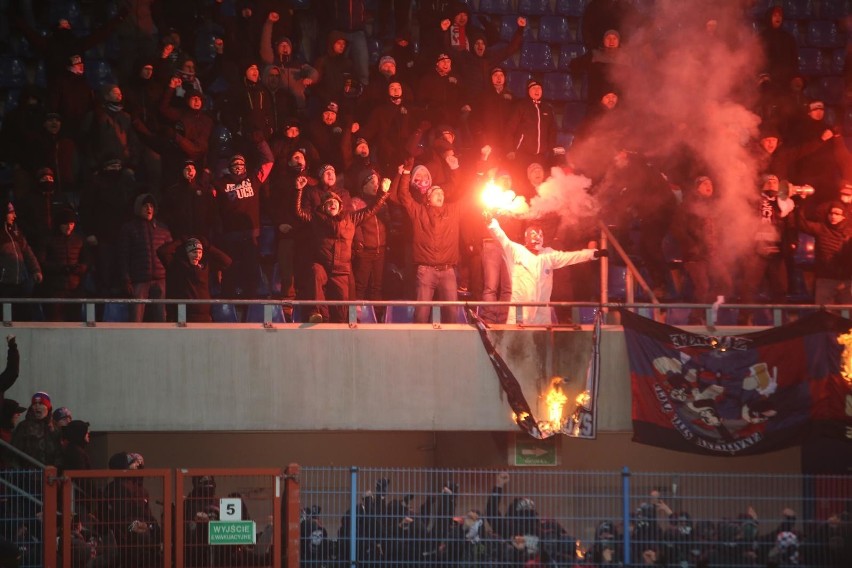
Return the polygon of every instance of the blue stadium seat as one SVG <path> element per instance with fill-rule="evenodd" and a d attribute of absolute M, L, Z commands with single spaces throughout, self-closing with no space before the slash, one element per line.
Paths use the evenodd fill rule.
<path fill-rule="evenodd" d="M 570 74 L 561 72 L 553 72 L 545 75 L 543 81 L 544 96 L 548 99 L 553 101 L 562 102 L 574 100 L 578 100 L 578 93 L 574 86 L 573 79 Z"/>
<path fill-rule="evenodd" d="M 519 70 L 510 70 L 507 72 L 506 85 L 510 93 L 516 97 L 526 97 L 526 85 L 532 76 L 530 72 L 518 69 Z"/>
<path fill-rule="evenodd" d="M 414 306 L 389 306 L 385 313 L 385 323 L 412 323 L 414 318 Z"/>
<path fill-rule="evenodd" d="M 819 49 L 813 48 L 803 48 L 799 50 L 799 68 L 800 72 L 807 76 L 820 75 L 824 74 L 826 66 L 821 53 Z"/>
<path fill-rule="evenodd" d="M 845 60 L 845 56 L 846 48 L 840 48 L 833 50 L 831 58 L 830 71 L 833 74 L 842 75 L 844 71 Z"/>
<path fill-rule="evenodd" d="M 501 15 L 506 14 L 516 14 L 516 12 L 513 8 L 511 0 L 480 0 L 478 12 L 488 14 L 497 14 Z"/>
<path fill-rule="evenodd" d="M 377 320 L 374 306 L 371 305 L 367 306 L 356 306 L 357 315 L 357 319 L 358 323 L 367 324 L 372 324 L 377 323 Z"/>
<path fill-rule="evenodd" d="M 567 149 L 571 147 L 575 138 L 573 133 L 562 131 L 557 133 L 556 138 L 556 144 L 561 147 Z"/>
<path fill-rule="evenodd" d="M 784 19 L 803 19 L 814 16 L 814 8 L 812 0 L 784 0 L 782 5 L 784 10 Z"/>
<path fill-rule="evenodd" d="M 112 67 L 108 61 L 101 59 L 86 59 L 84 62 L 84 74 L 90 86 L 94 89 L 98 89 L 104 85 L 116 82 Z"/>
<path fill-rule="evenodd" d="M 811 20 L 807 25 L 806 44 L 811 47 L 826 48 L 843 46 L 844 40 L 834 21 L 816 20 Z"/>
<path fill-rule="evenodd" d="M 793 36 L 797 45 L 802 46 L 805 44 L 805 29 L 804 25 L 800 25 L 800 22 L 795 20 L 789 20 L 785 19 L 782 24 L 782 29 Z M 763 24 L 759 24 L 758 31 L 759 31 L 763 28 Z"/>
<path fill-rule="evenodd" d="M 627 270 L 625 266 L 621 266 L 610 263 L 608 267 L 608 297 L 610 301 L 615 300 L 626 300 L 626 278 Z"/>
<path fill-rule="evenodd" d="M 556 0 L 555 13 L 561 15 L 573 17 L 581 17 L 585 8 L 586 0 Z"/>
<path fill-rule="evenodd" d="M 129 322 L 129 305 L 121 303 L 108 303 L 104 305 L 103 316 L 103 322 Z"/>
<path fill-rule="evenodd" d="M 291 0 L 290 4 L 293 9 L 296 10 L 302 9 L 303 10 L 309 9 L 311 5 L 311 0 Z"/>
<path fill-rule="evenodd" d="M 829 1 L 831 0 L 825 0 L 819 4 L 819 17 L 823 19 L 838 19 L 846 16 L 849 8 L 849 3 L 841 0 Z"/>
<path fill-rule="evenodd" d="M 261 304 L 250 304 L 246 313 L 246 323 L 260 323 L 264 322 L 264 310 L 265 306 Z M 279 303 L 272 305 L 272 323 L 285 323 L 285 319 L 282 307 Z"/>
<path fill-rule="evenodd" d="M 540 21 L 539 26 L 538 37 L 539 41 L 551 43 L 558 43 L 560 44 L 573 42 L 575 39 L 568 22 L 566 18 L 561 16 L 543 16 Z"/>
<path fill-rule="evenodd" d="M 524 43 L 521 49 L 519 61 L 519 67 L 534 72 L 547 72 L 556 70 L 556 66 L 551 48 L 547 43 Z"/>
<path fill-rule="evenodd" d="M 842 100 L 844 89 L 844 81 L 843 77 L 835 76 L 821 77 L 807 88 L 806 92 L 813 92 L 812 98 L 822 99 L 828 105 L 839 104 Z"/>
<path fill-rule="evenodd" d="M 239 318 L 235 306 L 232 304 L 213 304 L 211 307 L 211 314 L 214 322 L 219 323 L 239 323 Z"/>
<path fill-rule="evenodd" d="M 561 71 L 569 71 L 570 62 L 574 59 L 580 57 L 586 53 L 585 47 L 579 43 L 569 43 L 561 45 L 559 52 L 559 58 L 558 69 Z"/>
<path fill-rule="evenodd" d="M 518 28 L 517 19 L 516 17 L 508 17 L 502 17 L 500 23 L 499 36 L 500 42 L 509 42 L 513 37 Z M 527 30 L 530 28 L 527 25 Z M 527 33 L 525 29 L 525 35 Z"/>
<path fill-rule="evenodd" d="M 579 323 L 584 324 L 593 324 L 597 315 L 599 308 L 595 307 L 579 307 L 580 319 Z"/>
<path fill-rule="evenodd" d="M 815 260 L 815 256 L 814 252 L 815 248 L 815 240 L 813 236 L 803 232 L 799 232 L 797 246 L 793 256 L 794 263 L 798 265 L 812 265 Z"/>
<path fill-rule="evenodd" d="M 26 85 L 27 81 L 26 70 L 26 65 L 22 59 L 15 57 L 2 57 L 0 60 L 0 88 L 9 89 L 19 89 Z"/>
<path fill-rule="evenodd" d="M 519 0 L 517 11 L 520 15 L 527 16 L 538 16 L 550 14 L 550 0 Z"/>

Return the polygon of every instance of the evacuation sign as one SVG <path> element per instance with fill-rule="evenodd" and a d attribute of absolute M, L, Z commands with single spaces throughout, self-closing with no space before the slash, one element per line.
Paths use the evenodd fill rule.
<path fill-rule="evenodd" d="M 256 544 L 256 530 L 254 521 L 210 521 L 208 524 L 208 541 L 210 545 L 231 545 L 252 544 Z"/>
<path fill-rule="evenodd" d="M 558 465 L 557 450 L 554 440 L 539 440 L 530 438 L 526 436 L 516 435 L 510 456 L 510 465 L 517 466 L 554 466 Z"/>

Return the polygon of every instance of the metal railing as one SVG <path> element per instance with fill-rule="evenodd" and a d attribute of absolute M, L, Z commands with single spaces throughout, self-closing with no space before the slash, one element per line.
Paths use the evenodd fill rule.
<path fill-rule="evenodd" d="M 523 327 L 523 307 L 538 307 L 571 311 L 571 321 L 563 323 L 554 320 L 553 327 L 593 323 L 595 313 L 601 311 L 606 315 L 604 323 L 619 324 L 615 310 L 621 308 L 630 309 L 648 317 L 676 325 L 688 325 L 687 314 L 701 312 L 704 322 L 701 326 L 711 328 L 720 325 L 737 325 L 737 313 L 745 309 L 758 315 L 753 326 L 779 326 L 789 319 L 820 309 L 830 310 L 848 319 L 852 313 L 852 305 L 844 304 L 820 305 L 800 303 L 796 304 L 670 303 L 648 302 L 529 302 L 525 303 L 468 301 L 432 301 L 424 302 L 404 300 L 372 301 L 361 300 L 341 301 L 322 301 L 259 299 L 164 300 L 99 298 L 72 299 L 30 298 L 18 299 L 0 298 L 0 313 L 3 325 L 11 326 L 17 323 L 42 322 L 41 319 L 18 321 L 13 318 L 13 305 L 74 304 L 81 305 L 81 317 L 79 321 L 58 323 L 84 324 L 90 327 L 110 321 L 97 317 L 96 306 L 120 305 L 177 305 L 177 315 L 175 321 L 161 322 L 183 327 L 188 326 L 186 306 L 194 305 L 224 306 L 228 308 L 258 306 L 263 307 L 259 317 L 250 321 L 214 321 L 214 323 L 256 323 L 268 327 L 278 324 L 297 324 L 302 323 L 283 316 L 282 307 L 289 311 L 324 306 L 347 306 L 347 323 L 351 328 L 366 323 L 385 323 L 363 315 L 361 309 L 430 307 L 430 322 L 426 324 L 440 329 L 442 324 L 469 323 L 466 313 L 468 309 L 475 311 L 484 307 L 496 307 L 515 310 L 518 327 Z M 442 321 L 442 308 L 454 308 L 455 321 Z M 407 316 L 393 323 L 411 323 L 412 311 Z M 126 319 L 112 321 L 124 323 Z"/>

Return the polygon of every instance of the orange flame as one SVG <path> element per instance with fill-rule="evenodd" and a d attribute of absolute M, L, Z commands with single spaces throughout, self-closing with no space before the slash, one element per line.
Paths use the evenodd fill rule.
<path fill-rule="evenodd" d="M 841 375 L 848 384 L 852 387 L 852 329 L 849 333 L 843 334 L 838 337 L 838 343 L 844 345 L 844 349 L 841 355 Z"/>
<path fill-rule="evenodd" d="M 483 204 L 488 210 L 498 211 L 516 214 L 523 213 L 528 209 L 526 201 L 523 196 L 518 196 L 514 191 L 505 189 L 490 181 L 485 184 L 485 186 L 480 197 Z"/>

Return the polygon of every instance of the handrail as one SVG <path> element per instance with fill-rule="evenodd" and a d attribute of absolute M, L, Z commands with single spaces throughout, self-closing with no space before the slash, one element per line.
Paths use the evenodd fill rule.
<path fill-rule="evenodd" d="M 18 457 L 26 461 L 40 469 L 44 470 L 48 466 L 42 463 L 31 456 L 20 450 L 4 440 L 0 440 L 0 448 L 10 451 Z"/>
<path fill-rule="evenodd" d="M 432 308 L 433 319 L 440 326 L 440 307 L 461 307 L 471 309 L 482 307 L 505 307 L 517 309 L 524 307 L 567 308 L 572 310 L 575 322 L 579 320 L 579 308 L 596 308 L 604 310 L 619 308 L 657 313 L 670 309 L 704 310 L 708 329 L 716 325 L 717 309 L 770 310 L 773 315 L 773 326 L 781 325 L 783 312 L 791 311 L 826 309 L 840 313 L 844 317 L 849 318 L 852 311 L 852 304 L 792 304 L 684 303 L 661 303 L 655 299 L 650 302 L 516 302 L 495 301 L 491 302 L 467 300 L 451 301 L 381 300 L 324 300 L 240 299 L 156 299 L 104 298 L 0 298 L 3 315 L 3 324 L 10 327 L 14 322 L 11 317 L 11 304 L 22 304 L 57 303 L 86 305 L 86 326 L 96 326 L 94 305 L 107 304 L 130 304 L 175 305 L 179 307 L 177 322 L 157 322 L 175 324 L 182 327 L 187 325 L 185 306 L 198 304 L 248 306 L 252 305 L 289 307 L 342 306 L 348 307 L 348 324 L 352 327 L 358 326 L 357 308 L 363 306 L 379 306 L 383 307 L 400 306 L 428 306 Z M 272 326 L 272 313 L 269 309 L 264 311 L 264 327 Z M 544 327 L 560 327 L 559 323 Z M 517 326 L 525 327 L 521 321 Z"/>

